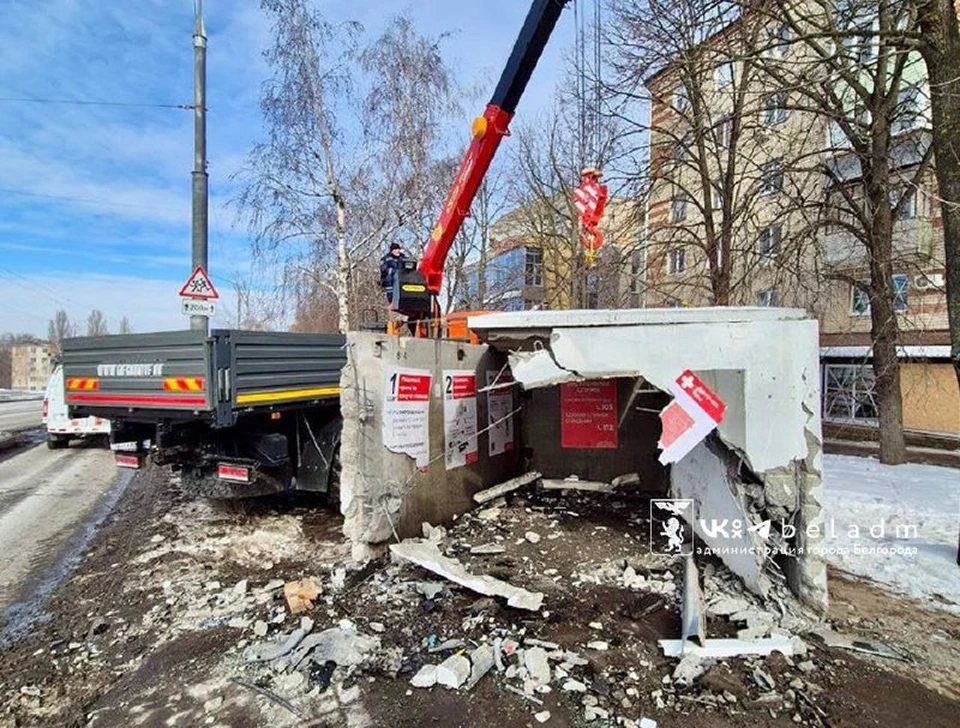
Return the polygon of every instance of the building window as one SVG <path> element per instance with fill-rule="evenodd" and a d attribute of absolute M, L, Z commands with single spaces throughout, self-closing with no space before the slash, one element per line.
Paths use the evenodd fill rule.
<path fill-rule="evenodd" d="M 733 122 L 732 118 L 726 118 L 717 123 L 714 127 L 714 132 L 717 146 L 720 148 L 729 148 L 732 142 L 733 126 Z"/>
<path fill-rule="evenodd" d="M 866 19 L 852 25 L 842 42 L 845 50 L 848 62 L 861 67 L 871 62 L 876 56 L 877 49 L 873 19 Z"/>
<path fill-rule="evenodd" d="M 904 274 L 895 274 L 892 278 L 892 284 L 894 296 L 894 311 L 899 314 L 906 313 L 908 309 L 909 285 L 909 277 Z M 871 308 L 869 295 L 864 288 L 867 284 L 863 282 L 862 286 L 853 286 L 851 297 L 851 315 L 860 316 L 869 315 Z"/>
<path fill-rule="evenodd" d="M 877 418 L 877 409 L 875 393 L 875 377 L 872 367 L 868 365 L 836 364 L 829 364 L 824 366 L 824 391 L 823 414 L 825 420 L 852 422 L 852 421 L 875 422 Z"/>
<path fill-rule="evenodd" d="M 761 176 L 759 193 L 762 195 L 772 195 L 782 190 L 783 184 L 783 172 L 782 161 L 778 159 L 763 164 L 761 168 Z"/>
<path fill-rule="evenodd" d="M 764 228 L 761 232 L 758 241 L 758 248 L 761 255 L 767 257 L 774 257 L 779 251 L 782 235 L 782 225 L 774 225 Z"/>
<path fill-rule="evenodd" d="M 908 301 L 909 279 L 907 275 L 897 274 L 892 277 L 894 293 L 894 309 L 896 313 L 905 313 L 908 308 Z"/>
<path fill-rule="evenodd" d="M 642 290 L 642 256 L 640 252 L 635 252 L 631 255 L 629 285 L 629 292 L 633 294 L 640 294 Z"/>
<path fill-rule="evenodd" d="M 684 140 L 678 140 L 674 145 L 674 161 L 679 164 L 685 163 L 688 158 L 688 149 Z"/>
<path fill-rule="evenodd" d="M 896 219 L 901 221 L 917 219 L 917 193 L 916 188 L 912 187 L 905 189 L 901 185 L 890 190 L 889 195 L 889 204 L 896 214 Z M 902 200 L 902 205 L 897 211 L 897 206 Z"/>
<path fill-rule="evenodd" d="M 674 195 L 674 196 L 671 202 L 671 222 L 678 223 L 686 220 L 687 214 L 688 197 L 685 193 L 679 192 Z"/>
<path fill-rule="evenodd" d="M 716 67 L 714 72 L 715 90 L 721 90 L 733 84 L 734 80 L 734 66 L 733 62 L 725 62 Z"/>
<path fill-rule="evenodd" d="M 712 206 L 715 211 L 720 211 L 723 209 L 724 197 L 722 188 L 718 185 L 714 185 L 712 189 Z"/>
<path fill-rule="evenodd" d="M 765 109 L 765 122 L 767 126 L 774 126 L 783 123 L 787 120 L 787 108 L 786 110 L 787 97 L 785 93 L 778 93 L 768 97 Z"/>
<path fill-rule="evenodd" d="M 672 99 L 673 107 L 678 113 L 683 113 L 688 110 L 690 103 L 689 95 L 685 86 L 681 85 L 674 90 Z"/>
<path fill-rule="evenodd" d="M 914 85 L 899 90 L 897 107 L 895 109 L 891 127 L 891 133 L 896 135 L 910 131 L 920 126 L 921 121 L 920 104 L 920 89 Z"/>
<path fill-rule="evenodd" d="M 543 268 L 542 249 L 534 247 L 525 247 L 524 272 L 524 281 L 526 286 L 543 287 Z"/>
<path fill-rule="evenodd" d="M 790 28 L 785 23 L 771 30 L 769 40 L 770 46 L 768 52 L 769 57 L 776 58 L 785 58 L 788 54 L 791 37 Z"/>
<path fill-rule="evenodd" d="M 757 307 L 776 307 L 779 305 L 777 291 L 774 289 L 769 289 L 758 292 L 757 296 Z"/>
<path fill-rule="evenodd" d="M 679 274 L 684 272 L 686 268 L 685 255 L 685 248 L 677 248 L 670 251 L 668 255 L 668 270 L 669 274 L 674 275 Z"/>
<path fill-rule="evenodd" d="M 851 303 L 851 315 L 860 316 L 868 315 L 870 311 L 870 300 L 868 292 L 859 286 L 852 286 Z"/>

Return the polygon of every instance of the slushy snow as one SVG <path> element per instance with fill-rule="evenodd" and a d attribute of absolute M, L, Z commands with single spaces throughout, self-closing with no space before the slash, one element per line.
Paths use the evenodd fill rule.
<path fill-rule="evenodd" d="M 921 599 L 932 606 L 960 613 L 960 567 L 957 563 L 958 531 L 960 520 L 960 471 L 949 468 L 913 464 L 886 466 L 873 459 L 826 454 L 823 459 L 824 480 L 825 535 L 822 545 L 828 562 L 842 570 L 866 577 L 889 587 L 894 591 Z"/>

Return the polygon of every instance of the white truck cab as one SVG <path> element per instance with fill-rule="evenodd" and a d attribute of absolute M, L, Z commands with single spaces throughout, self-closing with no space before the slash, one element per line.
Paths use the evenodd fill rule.
<path fill-rule="evenodd" d="M 65 397 L 65 383 L 63 369 L 58 365 L 49 380 L 42 406 L 42 422 L 47 428 L 47 447 L 53 449 L 69 446 L 70 439 L 108 436 L 111 430 L 111 426 L 108 420 L 98 417 L 70 418 Z"/>

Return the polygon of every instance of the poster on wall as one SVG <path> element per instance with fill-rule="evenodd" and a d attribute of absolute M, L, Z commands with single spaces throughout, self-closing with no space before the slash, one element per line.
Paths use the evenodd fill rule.
<path fill-rule="evenodd" d="M 504 372 L 498 376 L 498 371 L 486 371 L 486 387 L 492 387 L 495 382 L 498 388 L 487 391 L 488 431 L 488 452 L 491 457 L 512 451 L 514 447 L 513 389 L 512 384 L 514 380 L 511 374 Z"/>
<path fill-rule="evenodd" d="M 384 446 L 391 451 L 408 455 L 415 459 L 418 468 L 425 469 L 429 462 L 429 415 L 431 374 L 429 370 L 390 368 L 385 373 L 384 395 L 385 399 L 382 427 L 382 437 Z"/>
<path fill-rule="evenodd" d="M 572 449 L 616 449 L 618 445 L 618 416 L 616 380 L 594 380 L 561 384 L 561 443 L 563 448 Z"/>
<path fill-rule="evenodd" d="M 662 451 L 659 459 L 662 464 L 676 463 L 686 455 L 723 421 L 726 405 L 699 377 L 690 370 L 686 370 L 668 386 L 675 399 L 661 412 L 662 434 L 658 444 Z"/>
<path fill-rule="evenodd" d="M 476 377 L 475 372 L 468 370 L 443 370 L 445 457 L 446 469 L 450 470 L 478 461 L 478 441 Z"/>

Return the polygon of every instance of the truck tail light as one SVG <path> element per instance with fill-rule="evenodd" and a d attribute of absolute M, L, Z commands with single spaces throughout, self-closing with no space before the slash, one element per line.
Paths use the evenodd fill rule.
<path fill-rule="evenodd" d="M 49 406 L 49 401 L 45 398 L 42 403 L 42 409 L 41 414 L 44 421 L 48 418 Z"/>
<path fill-rule="evenodd" d="M 126 468 L 137 469 L 141 468 L 141 464 L 139 455 L 133 454 L 128 454 L 117 452 L 115 455 L 116 466 Z"/>
<path fill-rule="evenodd" d="M 250 471 L 249 467 L 220 463 L 218 466 L 218 478 L 222 480 L 246 483 L 250 483 Z"/>

